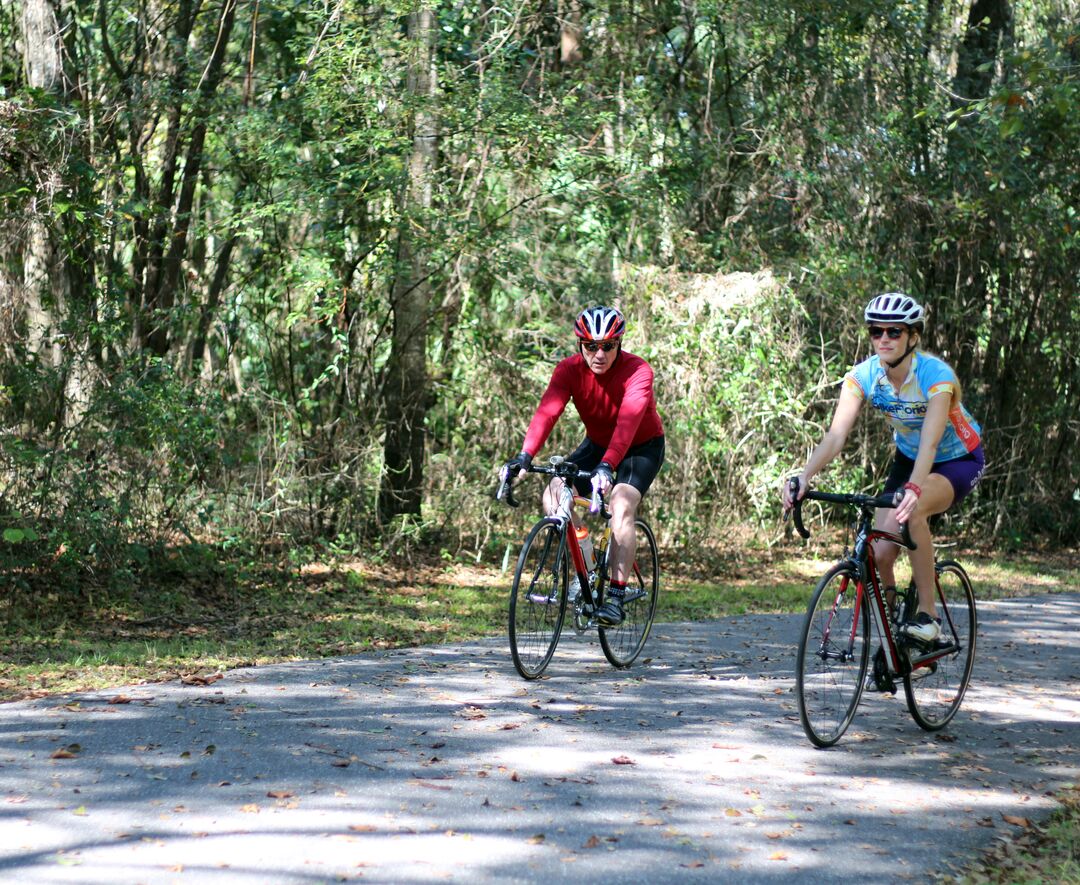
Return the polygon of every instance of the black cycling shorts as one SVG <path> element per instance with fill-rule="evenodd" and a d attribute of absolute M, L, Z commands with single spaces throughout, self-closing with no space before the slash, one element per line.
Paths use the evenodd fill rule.
<path fill-rule="evenodd" d="M 625 483 L 634 487 L 644 496 L 658 473 L 664 461 L 665 445 L 665 435 L 659 435 L 643 443 L 630 447 L 616 470 L 615 484 Z M 586 438 L 567 459 L 575 463 L 581 470 L 592 471 L 600 464 L 607 447 L 601 446 Z M 586 479 L 576 479 L 573 486 L 581 496 L 588 497 L 592 494 L 591 483 Z"/>
<path fill-rule="evenodd" d="M 934 463 L 929 473 L 942 475 L 953 486 L 954 498 L 950 507 L 959 503 L 972 491 L 982 476 L 985 466 L 985 459 L 981 444 L 973 451 L 958 458 Z M 904 454 L 897 450 L 883 489 L 882 494 L 892 493 L 900 489 L 909 480 L 915 462 Z"/>

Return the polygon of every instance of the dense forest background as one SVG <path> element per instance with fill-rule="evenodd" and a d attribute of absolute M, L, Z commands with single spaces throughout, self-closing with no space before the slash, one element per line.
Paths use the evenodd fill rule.
<path fill-rule="evenodd" d="M 628 348 L 653 362 L 670 448 L 651 513 L 667 545 L 776 537 L 780 478 L 800 463 L 828 419 L 842 372 L 868 353 L 860 310 L 872 293 L 906 289 L 930 307 L 927 344 L 957 368 L 969 408 L 984 425 L 990 469 L 954 527 L 1005 544 L 1075 544 L 1080 536 L 1080 464 L 1072 453 L 1080 420 L 1080 30 L 1076 0 L 794 0 L 786 5 L 738 0 L 552 0 L 423 4 L 256 0 L 5 0 L 0 8 L 0 563 L 7 578 L 132 575 L 175 544 L 353 551 L 422 544 L 496 562 L 523 525 L 492 502 L 495 466 L 514 453 L 555 360 L 571 352 L 571 319 L 587 303 L 618 303 L 629 317 Z M 831 479 L 851 490 L 879 477 L 889 442 L 881 421 L 865 421 Z M 575 421 L 564 420 L 549 450 L 577 443 Z"/>

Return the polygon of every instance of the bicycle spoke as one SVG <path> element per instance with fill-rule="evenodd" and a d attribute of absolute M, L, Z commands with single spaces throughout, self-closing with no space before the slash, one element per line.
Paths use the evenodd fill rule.
<path fill-rule="evenodd" d="M 616 627 L 601 627 L 599 631 L 600 642 L 605 655 L 612 665 L 621 668 L 629 666 L 639 655 L 648 637 L 654 618 L 659 588 L 659 562 L 656 544 L 651 530 L 645 522 L 639 519 L 635 522 L 636 540 L 636 555 L 631 567 L 626 596 L 623 600 L 624 621 Z"/>
<path fill-rule="evenodd" d="M 844 566 L 836 566 L 823 577 L 816 588 L 808 609 L 799 645 L 796 676 L 796 690 L 801 721 L 808 738 L 820 748 L 836 744 L 850 723 L 863 689 L 869 654 L 869 618 L 854 575 Z"/>
<path fill-rule="evenodd" d="M 967 688 L 974 659 L 977 622 L 974 598 L 968 577 L 960 565 L 954 562 L 942 562 L 935 567 L 938 590 L 937 609 L 942 621 L 942 631 L 937 643 L 927 646 L 912 643 L 907 650 L 915 665 L 904 681 L 908 707 L 915 721 L 924 729 L 934 731 L 944 727 L 956 714 Z"/>
<path fill-rule="evenodd" d="M 511 593 L 509 616 L 509 634 L 512 658 L 516 669 L 524 678 L 533 679 L 541 675 L 547 666 L 558 643 L 565 614 L 568 563 L 559 523 L 554 520 L 542 520 L 532 530 L 526 540 L 518 561 Z"/>

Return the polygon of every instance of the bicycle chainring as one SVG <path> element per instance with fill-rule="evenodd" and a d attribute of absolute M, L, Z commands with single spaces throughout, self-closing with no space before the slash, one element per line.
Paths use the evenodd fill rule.
<path fill-rule="evenodd" d="M 897 690 L 896 685 L 889 672 L 883 648 L 879 647 L 874 655 L 873 664 L 873 680 L 877 691 L 890 694 L 895 694 Z"/>

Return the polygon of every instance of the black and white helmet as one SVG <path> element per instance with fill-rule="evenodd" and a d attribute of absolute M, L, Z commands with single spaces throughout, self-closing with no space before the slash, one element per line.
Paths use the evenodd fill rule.
<path fill-rule="evenodd" d="M 921 329 L 925 319 L 925 313 L 923 307 L 910 296 L 903 293 L 891 292 L 875 296 L 867 305 L 864 312 L 864 318 L 867 323 L 898 323 L 910 326 L 916 326 Z"/>
<path fill-rule="evenodd" d="M 602 342 L 621 339 L 625 331 L 625 320 L 621 312 L 617 309 L 605 306 L 589 307 L 582 311 L 575 323 L 575 333 L 578 338 L 584 341 Z"/>

